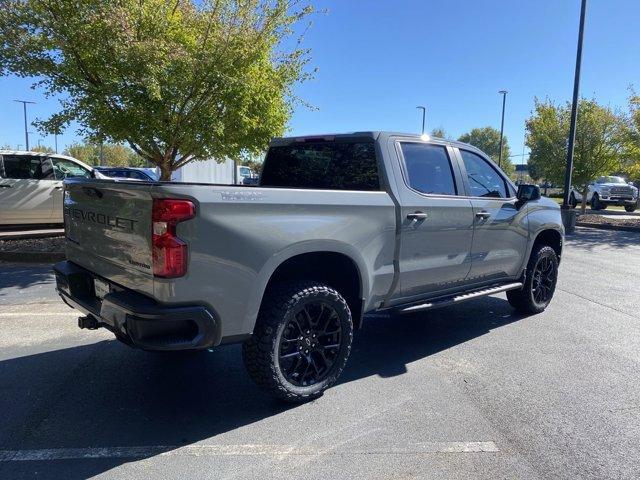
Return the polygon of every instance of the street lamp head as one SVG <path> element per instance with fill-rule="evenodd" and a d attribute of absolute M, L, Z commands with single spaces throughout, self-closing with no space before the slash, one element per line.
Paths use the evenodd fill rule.
<path fill-rule="evenodd" d="M 504 95 L 505 95 L 509 92 L 506 90 L 501 90 L 497 93 Z"/>

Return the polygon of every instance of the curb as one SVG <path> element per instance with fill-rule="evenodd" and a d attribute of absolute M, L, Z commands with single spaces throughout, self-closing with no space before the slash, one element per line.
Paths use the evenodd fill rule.
<path fill-rule="evenodd" d="M 52 263 L 65 260 L 66 256 L 64 252 L 31 252 L 9 251 L 0 251 L 0 261 L 16 263 Z"/>
<path fill-rule="evenodd" d="M 596 224 L 581 222 L 576 222 L 576 226 L 590 228 L 608 230 L 615 230 L 620 231 L 635 232 L 640 233 L 640 227 L 626 226 L 618 225 L 600 224 Z"/>

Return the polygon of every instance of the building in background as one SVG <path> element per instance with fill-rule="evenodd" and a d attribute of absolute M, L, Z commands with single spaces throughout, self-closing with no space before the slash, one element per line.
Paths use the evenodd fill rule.
<path fill-rule="evenodd" d="M 180 182 L 203 183 L 224 184 L 234 184 L 236 176 L 234 174 L 235 166 L 235 162 L 228 159 L 224 163 L 219 163 L 213 159 L 211 160 L 191 162 L 172 173 L 171 181 Z"/>

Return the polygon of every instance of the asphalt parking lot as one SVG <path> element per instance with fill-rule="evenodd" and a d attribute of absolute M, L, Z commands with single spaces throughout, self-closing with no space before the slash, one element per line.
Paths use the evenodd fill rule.
<path fill-rule="evenodd" d="M 0 479 L 37 478 L 83 478 L 347 479 L 562 478 L 613 479 L 640 478 L 640 233 L 581 229 L 567 240 L 556 297 L 546 313 L 529 317 L 516 316 L 502 295 L 446 309 L 403 317 L 371 319 L 356 337 L 353 352 L 341 382 L 315 402 L 299 406 L 285 406 L 263 395 L 245 375 L 237 344 L 194 355 L 156 354 L 133 350 L 113 340 L 108 332 L 78 330 L 74 313 L 57 299 L 48 266 L 0 265 Z"/>

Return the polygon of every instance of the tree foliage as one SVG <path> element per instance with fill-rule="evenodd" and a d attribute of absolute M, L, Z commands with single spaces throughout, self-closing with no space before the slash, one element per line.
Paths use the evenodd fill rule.
<path fill-rule="evenodd" d="M 449 137 L 448 133 L 446 132 L 444 128 L 440 126 L 435 128 L 431 131 L 431 137 L 441 138 L 444 139 L 448 139 Z"/>
<path fill-rule="evenodd" d="M 462 142 L 470 144 L 481 150 L 492 158 L 494 162 L 498 163 L 499 159 L 500 145 L 500 131 L 492 127 L 489 126 L 485 127 L 472 129 L 471 131 L 460 136 L 458 140 Z M 502 168 L 508 175 L 512 175 L 514 171 L 514 167 L 510 159 L 510 149 L 506 135 L 503 137 L 502 160 Z"/>
<path fill-rule="evenodd" d="M 632 89 L 629 101 L 629 112 L 624 118 L 623 148 L 622 153 L 622 169 L 628 176 L 630 180 L 640 181 L 640 97 Z"/>
<path fill-rule="evenodd" d="M 583 99 L 579 100 L 574 153 L 572 183 L 583 192 L 585 199 L 587 184 L 598 176 L 611 174 L 619 170 L 623 140 L 623 121 L 611 108 L 597 104 L 594 100 Z M 563 184 L 566 166 L 567 144 L 570 122 L 571 104 L 557 105 L 548 100 L 543 102 L 536 100 L 533 115 L 526 121 L 527 137 L 526 144 L 530 149 L 529 168 L 533 178 L 542 178 L 559 185 Z"/>
<path fill-rule="evenodd" d="M 75 119 L 84 128 L 82 133 L 99 132 L 106 140 L 117 143 L 125 142 L 143 158 L 159 166 L 165 179 L 176 169 L 193 160 L 236 158 L 263 150 L 271 137 L 282 134 L 292 111 L 294 85 L 308 77 L 305 68 L 309 52 L 290 39 L 297 24 L 312 12 L 312 8 L 301 4 L 302 0 L 63 0 L 0 0 L 0 73 L 38 78 L 33 86 L 43 88 L 47 95 L 61 94 L 61 112 L 39 123 L 39 127 L 48 132 L 62 128 Z"/>
<path fill-rule="evenodd" d="M 117 166 L 122 166 L 141 167 L 145 166 L 145 161 L 131 149 L 124 145 L 119 144 L 107 143 L 102 144 L 90 141 L 80 143 L 75 143 L 69 146 L 63 153 L 90 165 Z"/>

